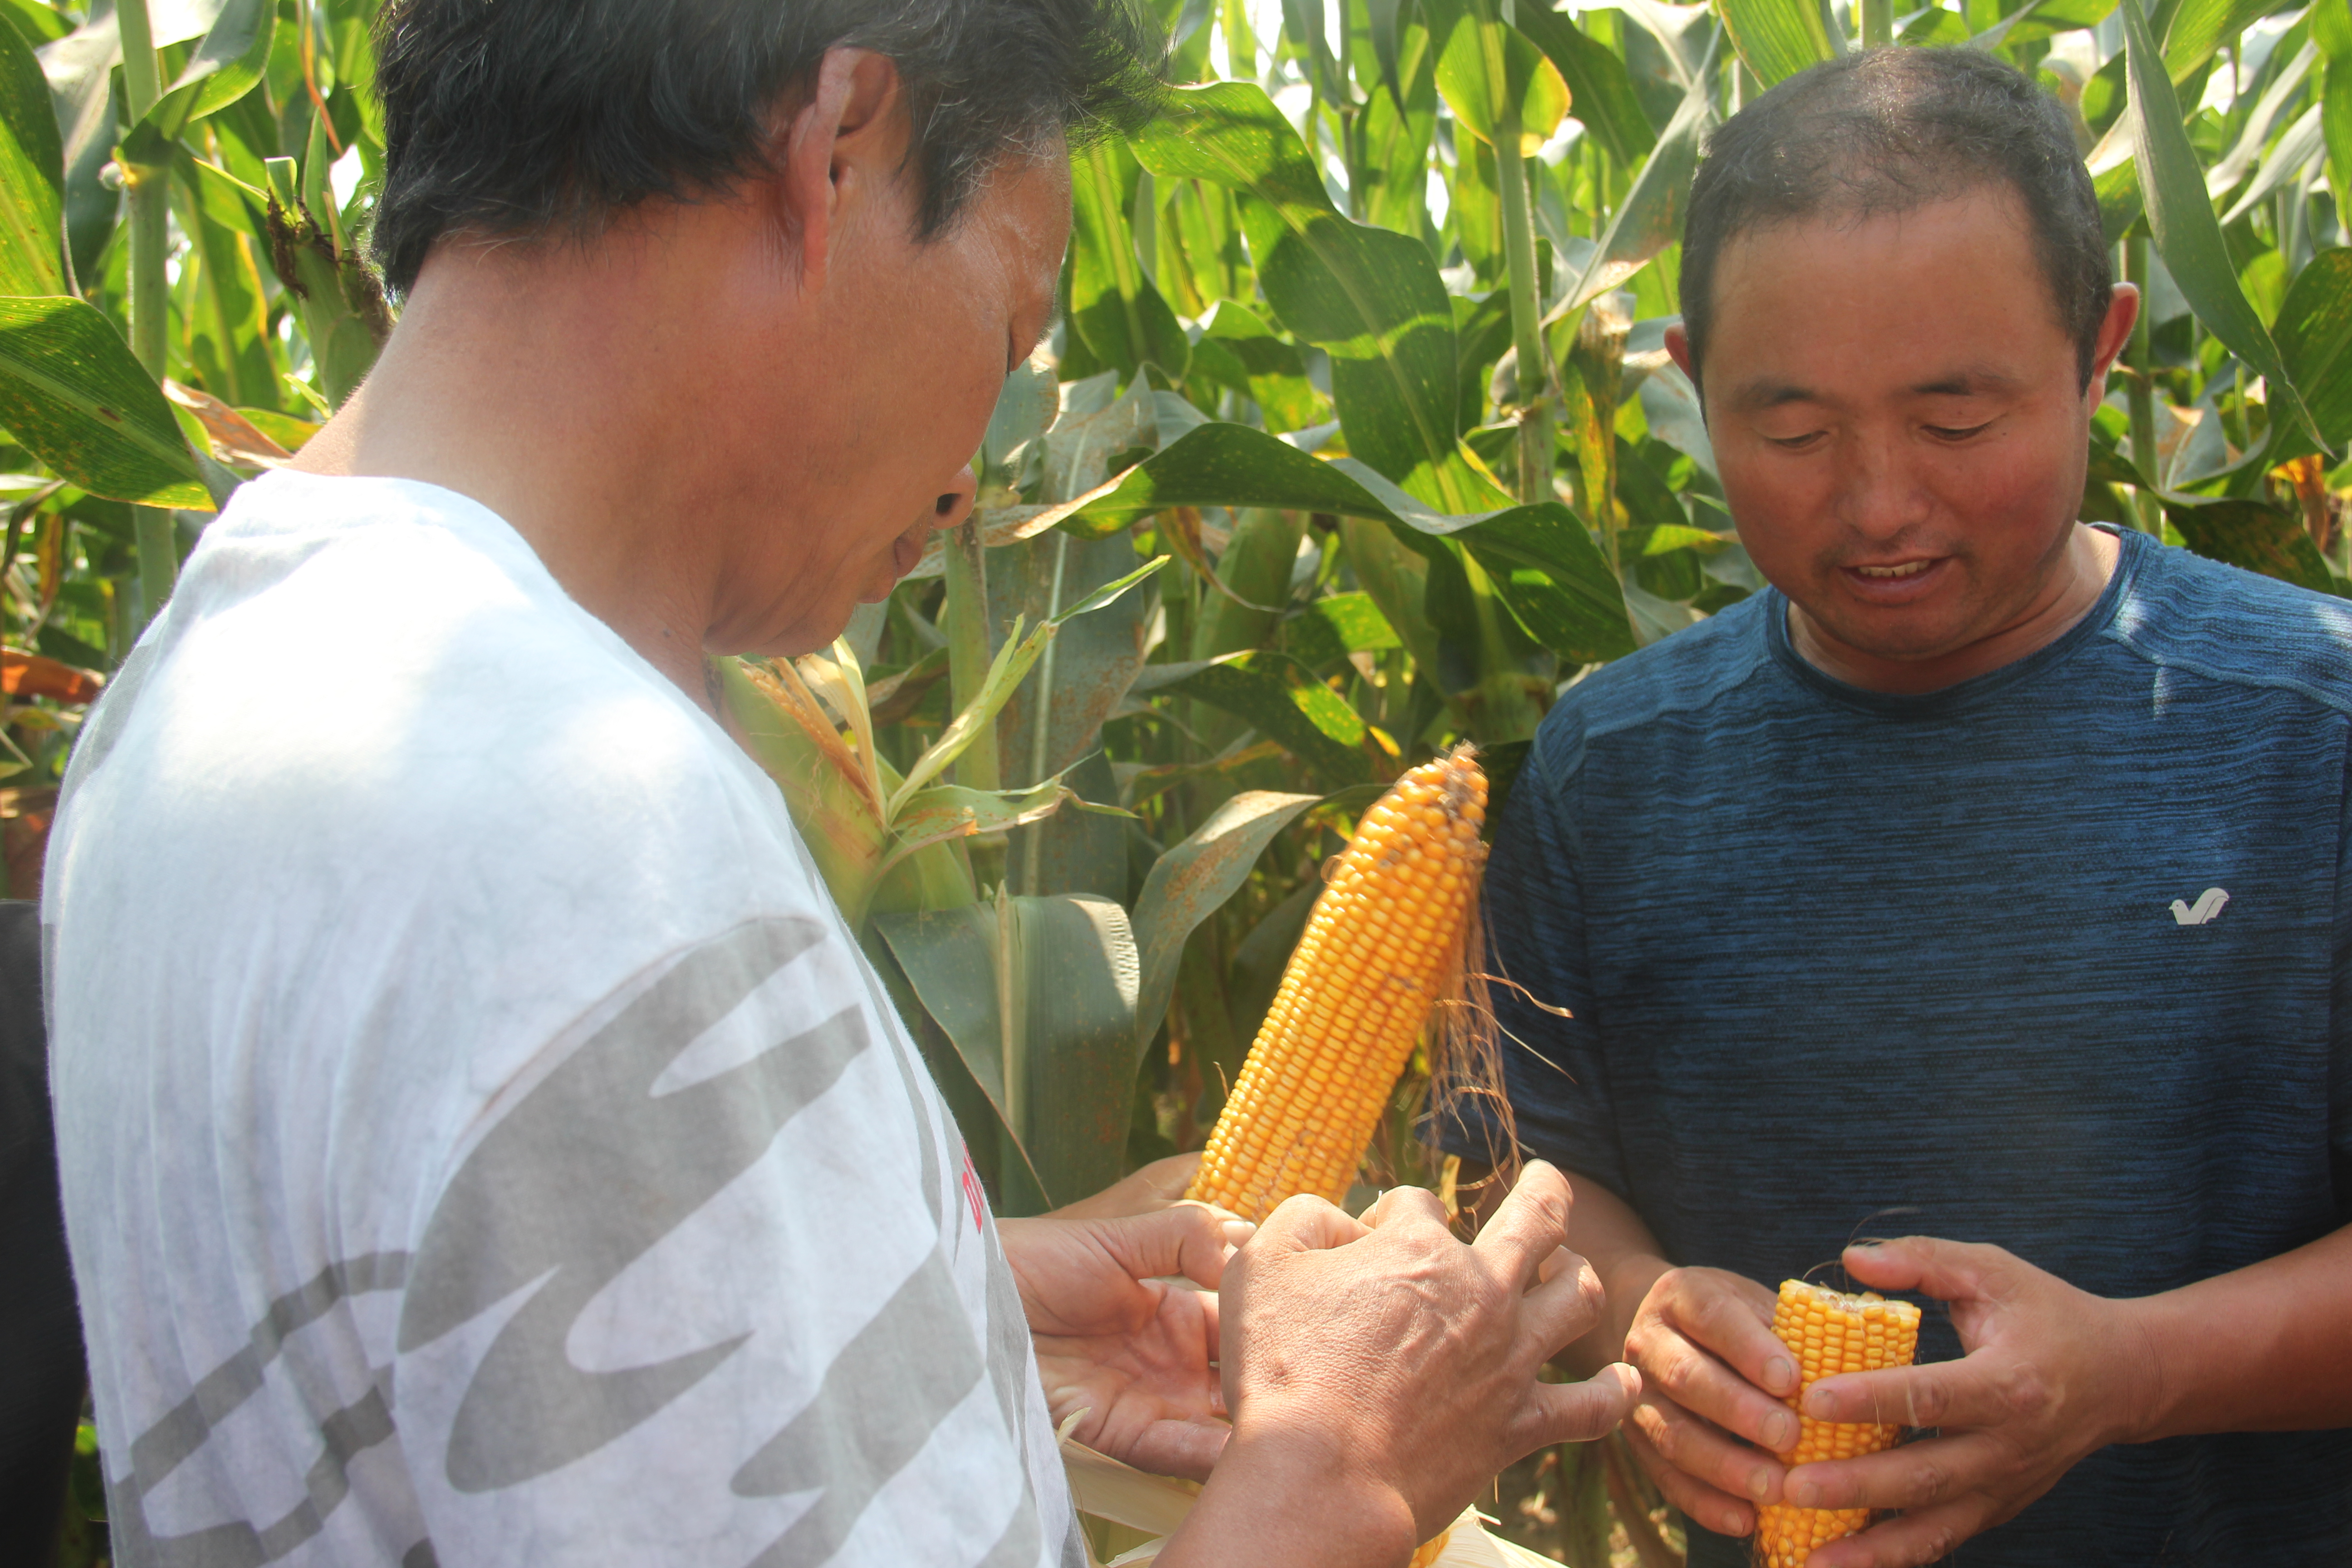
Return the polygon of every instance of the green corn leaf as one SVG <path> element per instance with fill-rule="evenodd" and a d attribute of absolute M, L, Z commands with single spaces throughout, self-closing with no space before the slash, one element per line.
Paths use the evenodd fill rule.
<path fill-rule="evenodd" d="M 0 426 L 58 475 L 98 496 L 153 506 L 210 510 L 214 504 L 199 468 L 157 384 L 141 367 L 116 330 L 93 306 L 76 298 L 0 299 Z"/>
<path fill-rule="evenodd" d="M 1657 133 L 1642 109 L 1625 64 L 1618 54 L 1589 37 L 1571 19 L 1532 0 L 1522 0 L 1516 9 L 1515 25 L 1554 63 L 1570 94 L 1570 110 L 1616 161 L 1630 167 L 1646 158 L 1656 144 Z"/>
<path fill-rule="evenodd" d="M 2279 508 L 2251 500 L 2231 499 L 2199 503 L 2168 500 L 2164 516 L 2195 553 L 2330 595 L 2336 592 L 2334 576 L 2300 519 Z"/>
<path fill-rule="evenodd" d="M 1239 719 L 1287 751 L 1322 781 L 1336 785 L 1358 782 L 1369 775 L 1370 760 L 1360 748 L 1367 731 L 1364 721 L 1351 707 L 1297 662 L 1280 654 L 1244 651 L 1202 660 L 1149 667 L 1133 689 L 1136 693 L 1171 693 L 1204 702 Z"/>
<path fill-rule="evenodd" d="M 2321 437 L 2340 447 L 2352 442 L 2352 248 L 2336 247 L 2320 252 L 2302 269 L 2288 290 L 2273 327 L 2278 347 L 2297 385 L 2309 389 L 2308 411 Z"/>
<path fill-rule="evenodd" d="M 1762 85 L 1767 89 L 1802 70 L 1844 53 L 1843 37 L 1830 33 L 1818 0 L 1715 0 L 1715 10 L 1742 59 Z"/>
<path fill-rule="evenodd" d="M 2211 59 L 2222 43 L 2237 38 L 2252 23 L 2281 7 L 2278 0 L 2179 0 L 2167 25 L 2162 52 L 2168 77 L 2174 85 L 2185 84 L 2190 75 Z M 2319 0 L 2314 10 L 2325 9 L 2331 0 Z"/>
<path fill-rule="evenodd" d="M 1158 1031 L 1173 992 L 1184 947 L 1192 931 L 1236 893 L 1276 834 L 1325 796 L 1247 790 L 1223 802 L 1197 830 L 1155 860 L 1135 903 L 1133 926 L 1140 970 L 1133 1043 L 1139 1055 Z"/>
<path fill-rule="evenodd" d="M 1298 349 L 1277 335 L 1247 307 L 1229 300 L 1219 301 L 1204 330 L 1202 342 L 1227 352 L 1244 380 L 1238 389 L 1257 402 L 1269 432 L 1297 430 L 1326 416 L 1324 402 L 1310 383 Z"/>
<path fill-rule="evenodd" d="M 1700 147 L 1715 118 L 1710 70 L 1715 56 L 1711 46 L 1698 78 L 1650 153 L 1572 289 L 1545 318 L 1547 327 L 1567 318 L 1601 295 L 1619 288 L 1680 237 L 1690 185 L 1696 168 Z"/>
<path fill-rule="evenodd" d="M 1496 591 L 1530 633 L 1563 658 L 1590 663 L 1632 650 L 1621 589 L 1580 522 L 1559 503 L 1510 506 L 1463 516 L 1436 513 L 1366 466 L 1349 459 L 1325 462 L 1259 430 L 1212 423 L 1194 430 L 1125 474 L 1118 484 L 1092 500 L 1068 526 L 1079 531 L 1108 533 L 1169 505 L 1262 506 L 1379 520 L 1426 557 L 1457 545 L 1467 550 L 1494 581 Z"/>
<path fill-rule="evenodd" d="M 1018 1146 L 1049 1205 L 1073 1201 L 1108 1186 L 1122 1173 L 1134 1081 L 1143 1047 L 1137 1045 L 1138 951 L 1126 910 L 1111 900 L 1087 897 L 1014 897 L 944 910 L 877 915 L 875 924 L 925 1009 L 941 1028 Z"/>
<path fill-rule="evenodd" d="M 976 835 L 1001 833 L 1053 816 L 1070 793 L 1058 775 L 1023 790 L 981 791 L 952 785 L 935 785 L 910 795 L 893 820 L 892 830 L 898 841 L 877 874 L 885 875 L 901 860 L 929 845 Z"/>
<path fill-rule="evenodd" d="M 1350 222 L 1335 209 L 1304 143 L 1263 90 L 1252 84 L 1230 82 L 1175 89 L 1161 115 L 1138 133 L 1133 145 L 1143 165 L 1160 177 L 1200 179 L 1232 187 L 1239 195 L 1255 270 L 1276 315 L 1295 337 L 1324 347 L 1329 356 L 1334 401 L 1351 453 L 1431 504 L 1472 510 L 1495 489 L 1463 458 L 1455 435 L 1454 342 L 1451 307 L 1431 251 L 1416 238 Z"/>
<path fill-rule="evenodd" d="M 2179 103 L 2137 0 L 2121 0 L 2127 51 L 2130 94 L 2124 119 L 2132 141 L 2147 217 L 2155 244 L 2184 297 L 2206 326 L 2267 382 L 2273 410 L 2287 421 L 2309 426 L 2312 418 L 2266 328 L 2244 296 L 2205 189 L 2203 174 L 2184 130 Z"/>
<path fill-rule="evenodd" d="M 1424 0 L 1423 10 L 1440 40 L 1435 83 L 1460 124 L 1490 145 L 1494 140 L 1496 93 L 1491 85 L 1477 7 L 1447 0 Z M 1530 39 L 1514 28 L 1502 27 L 1506 102 L 1516 100 L 1519 109 L 1522 156 L 1532 156 L 1550 136 L 1569 111 L 1570 94 L 1559 70 Z"/>
<path fill-rule="evenodd" d="M 2326 63 L 2321 90 L 2323 139 L 2327 150 L 2328 168 L 2339 215 L 2352 211 L 2352 8 L 2321 3 L 2310 9 L 2310 37 Z"/>
<path fill-rule="evenodd" d="M 2219 221 L 2223 226 L 2235 223 L 2282 185 L 2301 178 L 2312 159 L 2323 151 L 2323 104 L 2314 104 L 2279 136 L 2254 179 Z"/>
<path fill-rule="evenodd" d="M 63 172 L 61 139 L 46 78 L 30 47 L 11 25 L 0 19 L 0 295 L 21 296 L 61 295 L 68 292 L 63 267 Z"/>
<path fill-rule="evenodd" d="M 990 725 L 1063 626 L 1072 618 L 1110 604 L 1166 564 L 1170 557 L 1162 556 L 1091 592 L 1022 636 L 1023 622 L 1016 617 L 992 660 L 990 668 L 974 700 L 957 714 L 938 740 L 919 755 L 888 800 L 885 816 L 894 826 L 907 804 L 978 739 L 984 726 Z"/>
<path fill-rule="evenodd" d="M 182 72 L 148 114 L 145 123 L 167 141 L 180 136 L 188 125 L 236 101 L 260 82 L 269 59 L 277 15 L 276 0 L 226 0 Z"/>
<path fill-rule="evenodd" d="M 1138 166 L 1124 143 L 1098 139 L 1080 148 L 1072 157 L 1073 199 L 1069 319 L 1099 363 L 1119 370 L 1124 381 L 1150 363 L 1172 384 L 1182 381 L 1189 363 L 1190 344 L 1173 310 L 1144 272 L 1126 216 L 1137 188 Z"/>
<path fill-rule="evenodd" d="M 1400 636 L 1368 592 L 1330 595 L 1312 602 L 1283 625 L 1280 637 L 1283 650 L 1310 668 L 1320 668 L 1351 653 L 1385 651 L 1402 647 Z"/>

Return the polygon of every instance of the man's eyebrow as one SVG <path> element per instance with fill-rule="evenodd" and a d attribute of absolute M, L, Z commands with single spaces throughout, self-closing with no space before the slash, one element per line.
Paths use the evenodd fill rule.
<path fill-rule="evenodd" d="M 1771 380 L 1759 379 L 1743 384 L 1734 389 L 1728 400 L 1729 406 L 1740 412 L 1754 413 L 1797 403 L 1820 403 L 1825 401 L 1817 391 L 1804 385 Z"/>
<path fill-rule="evenodd" d="M 1915 384 L 1906 390 L 1914 396 L 1969 396 L 1996 394 L 2014 389 L 2020 384 L 2018 378 L 1987 366 L 1972 366 L 1946 374 L 1929 381 Z"/>

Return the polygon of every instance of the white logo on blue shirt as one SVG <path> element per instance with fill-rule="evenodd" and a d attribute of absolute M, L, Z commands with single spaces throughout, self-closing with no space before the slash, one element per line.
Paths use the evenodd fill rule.
<path fill-rule="evenodd" d="M 2230 899 L 2230 894 L 2223 889 L 2216 887 L 2206 889 L 2192 905 L 2177 899 L 2170 903 L 2170 910 L 2178 924 L 2183 926 L 2200 925 L 2210 922 L 2218 916 Z"/>

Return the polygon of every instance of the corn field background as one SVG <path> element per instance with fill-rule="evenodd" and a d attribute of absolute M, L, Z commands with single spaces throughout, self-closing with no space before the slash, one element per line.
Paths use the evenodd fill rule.
<path fill-rule="evenodd" d="M 1498 798 L 1554 697 L 1591 668 L 1686 626 L 1762 586 L 1725 511 L 1696 400 L 1661 344 L 1679 309 L 1676 233 L 1706 132 L 1762 89 L 1822 58 L 1870 44 L 1990 49 L 2033 75 L 2074 116 L 2118 263 L 2150 301 L 2096 424 L 2083 513 L 2329 593 L 2347 593 L 2352 429 L 2352 10 L 2340 0 L 1951 0 L 1897 14 L 1888 0 L 1634 0 L 1558 11 L 1531 0 L 1155 0 L 1173 43 L 1169 101 L 1149 126 L 1078 150 L 1063 325 L 1007 385 L 979 455 L 980 509 L 830 650 L 794 660 L 719 661 L 729 724 L 779 784 L 843 907 L 927 1052 L 1002 1213 L 1040 1212 L 1202 1142 L 1352 818 L 1402 768 L 1465 738 L 1480 744 Z M 40 847 L 79 721 L 170 590 L 181 560 L 236 484 L 285 460 L 364 375 L 397 313 L 361 257 L 383 155 L 363 0 L 0 0 L 0 846 L 10 897 L 37 896 Z M 1597 1445 L 1531 1456 L 1496 1495 L 1506 1532 L 1561 1562 L 1671 1563 L 1675 1534 L 1618 1450 Z M 1409 1074 L 1364 1182 L 1442 1181 L 1416 1150 Z M 69 1562 L 104 1560 L 103 1507 L 86 1463 L 69 1521 Z M 316 648 L 287 658 L 366 658 L 366 648 Z"/>

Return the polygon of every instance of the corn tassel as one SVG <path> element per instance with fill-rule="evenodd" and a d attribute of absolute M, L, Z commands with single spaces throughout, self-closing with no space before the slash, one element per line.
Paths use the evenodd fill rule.
<path fill-rule="evenodd" d="M 1799 1360 L 1801 1388 L 1786 1403 L 1797 1409 L 1805 1392 L 1821 1377 L 1912 1364 L 1920 1318 L 1918 1307 L 1868 1292 L 1853 1296 L 1790 1279 L 1780 1286 L 1772 1330 Z M 1760 1506 L 1753 1556 L 1761 1568 L 1801 1568 L 1814 1549 L 1867 1527 L 1870 1510 L 1810 1510 L 1783 1505 Z M 1899 1425 L 1826 1422 L 1801 1415 L 1799 1446 L 1787 1460 L 1790 1466 L 1871 1455 L 1893 1446 L 1901 1432 Z"/>

